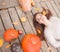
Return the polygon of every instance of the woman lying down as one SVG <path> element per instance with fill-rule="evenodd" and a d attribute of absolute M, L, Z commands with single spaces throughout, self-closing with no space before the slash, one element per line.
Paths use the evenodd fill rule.
<path fill-rule="evenodd" d="M 39 32 L 41 36 L 39 37 L 43 38 L 44 37 L 47 41 L 49 43 L 54 47 L 56 48 L 60 47 L 60 19 L 57 17 L 53 16 L 49 9 L 45 9 L 44 7 L 42 12 L 39 12 L 34 15 L 33 22 L 34 26 L 36 29 L 39 35 Z M 41 32 L 41 33 L 38 31 L 39 29 Z"/>

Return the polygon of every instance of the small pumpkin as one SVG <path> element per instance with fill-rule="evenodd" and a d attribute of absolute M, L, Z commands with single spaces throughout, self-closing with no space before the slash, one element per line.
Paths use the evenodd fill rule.
<path fill-rule="evenodd" d="M 28 34 L 26 35 L 22 38 L 22 39 L 21 43 L 23 51 L 26 52 L 39 52 L 41 47 L 41 43 L 42 44 L 39 37 L 37 35 L 33 34 Z"/>
<path fill-rule="evenodd" d="M 8 42 L 13 40 L 14 39 L 18 38 L 18 31 L 12 28 L 9 29 L 4 32 L 4 37 L 5 41 L 9 41 Z"/>
<path fill-rule="evenodd" d="M 20 4 L 23 11 L 26 12 L 31 11 L 33 5 L 34 7 L 35 4 L 33 0 L 19 0 L 19 4 Z"/>

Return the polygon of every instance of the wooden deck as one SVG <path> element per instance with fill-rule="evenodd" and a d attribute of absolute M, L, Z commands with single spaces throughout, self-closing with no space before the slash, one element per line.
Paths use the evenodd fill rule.
<path fill-rule="evenodd" d="M 34 15 L 37 11 L 38 12 L 42 10 L 42 6 L 46 8 L 50 9 L 50 10 L 54 16 L 60 17 L 60 0 L 48 0 L 46 1 L 42 0 L 38 1 L 40 0 L 34 0 L 36 4 L 36 6 L 32 7 L 32 11 L 25 13 L 23 12 L 19 6 L 18 1 L 16 0 L 0 0 L 0 10 L 1 8 L 0 13 L 0 38 L 3 38 L 3 35 L 4 31 L 8 29 L 9 28 L 13 28 L 17 30 L 19 30 L 19 29 L 23 31 L 23 35 L 18 37 L 20 38 L 15 41 L 10 43 L 19 42 L 19 40 L 21 40 L 24 35 L 27 34 L 32 33 L 36 34 L 35 27 L 34 29 L 32 21 L 33 17 L 33 13 Z M 60 52 L 60 48 L 54 49 L 56 48 L 54 48 L 50 45 L 44 41 L 42 41 L 42 47 L 40 51 L 41 52 Z M 3 47 L 0 48 L 0 52 L 11 52 L 10 48 L 6 49 L 6 47 L 5 49 L 6 45 L 10 44 L 6 42 L 5 41 Z M 21 18 L 24 17 L 26 18 L 26 22 L 21 22 Z M 23 52 L 22 47 L 19 52 Z M 49 50 L 48 48 L 49 47 L 53 50 Z M 17 24 L 13 24 L 16 23 L 17 22 Z"/>

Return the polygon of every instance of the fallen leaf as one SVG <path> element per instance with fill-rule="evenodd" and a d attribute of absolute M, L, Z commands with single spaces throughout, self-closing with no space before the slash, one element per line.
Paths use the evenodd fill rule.
<path fill-rule="evenodd" d="M 19 18 L 21 19 L 21 22 L 26 22 L 28 20 L 24 17 Z"/>
<path fill-rule="evenodd" d="M 37 8 L 34 9 L 37 11 L 39 11 L 40 10 L 38 6 Z"/>
<path fill-rule="evenodd" d="M 14 25 L 18 25 L 20 23 L 18 22 L 13 22 Z"/>
<path fill-rule="evenodd" d="M 8 48 L 12 45 L 10 44 L 5 47 L 6 48 Z"/>
<path fill-rule="evenodd" d="M 33 2 L 30 4 L 33 6 L 35 6 L 35 3 Z"/>
<path fill-rule="evenodd" d="M 4 39 L 0 38 L 0 47 L 4 46 L 3 45 L 3 40 Z"/>
<path fill-rule="evenodd" d="M 50 47 L 47 48 L 49 49 L 47 50 L 52 51 L 52 48 Z"/>
<path fill-rule="evenodd" d="M 37 31 L 37 32 L 41 34 L 41 32 L 38 28 Z"/>
<path fill-rule="evenodd" d="M 43 15 L 46 15 L 46 11 L 43 11 Z"/>

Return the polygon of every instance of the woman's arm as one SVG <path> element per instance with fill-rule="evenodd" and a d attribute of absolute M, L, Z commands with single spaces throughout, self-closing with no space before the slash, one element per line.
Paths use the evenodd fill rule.
<path fill-rule="evenodd" d="M 44 33 L 46 34 L 45 37 L 50 44 L 54 47 L 56 48 L 60 47 L 60 41 L 58 41 L 54 38 L 52 33 L 48 32 Z"/>

